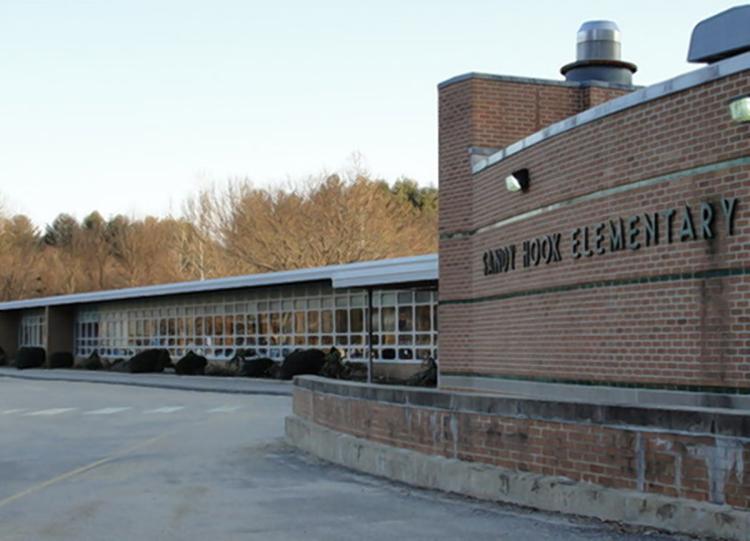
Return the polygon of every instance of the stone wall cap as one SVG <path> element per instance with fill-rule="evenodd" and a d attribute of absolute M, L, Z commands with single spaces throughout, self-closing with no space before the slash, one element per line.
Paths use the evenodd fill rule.
<path fill-rule="evenodd" d="M 551 421 L 590 424 L 685 434 L 750 439 L 750 415 L 744 412 L 706 408 L 678 406 L 654 406 L 612 405 L 597 403 L 537 399 L 526 397 L 511 397 L 493 394 L 451 391 L 401 386 L 383 385 L 332 379 L 316 376 L 296 376 L 293 386 L 315 392 L 349 398 L 443 410 L 455 413 L 468 413 L 505 416 Z"/>

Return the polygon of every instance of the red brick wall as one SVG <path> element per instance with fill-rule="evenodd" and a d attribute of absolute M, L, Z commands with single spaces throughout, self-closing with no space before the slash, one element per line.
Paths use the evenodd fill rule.
<path fill-rule="evenodd" d="M 525 149 L 473 176 L 441 175 L 440 308 L 440 357 L 442 374 L 466 374 L 604 382 L 750 388 L 750 176 L 750 165 L 741 162 L 732 167 L 711 165 L 750 156 L 750 126 L 730 122 L 727 104 L 732 97 L 750 92 L 750 74 L 741 73 L 643 104 L 578 127 Z M 710 201 L 718 212 L 721 197 L 738 197 L 734 236 L 727 235 L 717 211 L 716 239 L 668 243 L 573 260 L 570 250 L 574 228 L 690 204 L 696 212 L 701 201 Z M 520 251 L 523 241 L 559 232 L 562 261 L 523 269 L 518 256 L 515 271 L 484 276 L 483 252 L 514 244 Z M 537 216 L 468 236 L 460 235 L 539 208 L 607 189 L 675 173 L 667 181 L 589 201 L 569 204 Z M 532 181 L 528 193 L 507 193 L 503 180 L 510 172 L 523 167 L 530 169 Z M 594 105 L 613 96 L 606 89 L 589 88 L 580 97 L 582 105 Z M 460 185 L 464 203 L 444 206 L 442 193 L 454 190 Z M 441 152 L 455 150 L 449 134 L 442 134 Z M 503 129 L 484 126 L 471 131 L 496 130 L 501 141 Z M 450 95 L 441 98 L 441 112 L 450 106 Z M 675 219 L 673 234 L 678 235 L 680 223 Z M 454 211 L 461 214 L 461 221 L 452 220 Z"/>
<path fill-rule="evenodd" d="M 721 440 L 707 434 L 687 434 L 660 430 L 618 427 L 589 422 L 579 423 L 453 411 L 348 397 L 295 387 L 293 409 L 296 415 L 333 430 L 387 445 L 464 460 L 489 464 L 516 471 L 563 477 L 613 488 L 634 490 L 715 503 L 725 503 L 741 509 L 750 509 L 750 467 L 750 443 L 736 439 Z"/>
<path fill-rule="evenodd" d="M 468 226 L 472 220 L 471 197 L 472 196 L 469 146 L 497 148 L 505 147 L 547 126 L 577 113 L 591 106 L 628 92 L 624 89 L 574 86 L 516 81 L 508 79 L 489 79 L 474 77 L 441 87 L 439 95 L 439 172 L 441 196 L 440 232 L 451 231 Z"/>

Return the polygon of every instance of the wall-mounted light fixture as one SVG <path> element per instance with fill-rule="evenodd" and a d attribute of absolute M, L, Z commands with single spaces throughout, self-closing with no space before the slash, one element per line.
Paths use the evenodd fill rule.
<path fill-rule="evenodd" d="M 732 120 L 736 122 L 750 122 L 750 96 L 741 96 L 730 101 L 729 107 Z"/>
<path fill-rule="evenodd" d="M 511 192 L 527 191 L 529 185 L 530 177 L 528 169 L 524 168 L 515 171 L 505 179 L 506 189 Z"/>

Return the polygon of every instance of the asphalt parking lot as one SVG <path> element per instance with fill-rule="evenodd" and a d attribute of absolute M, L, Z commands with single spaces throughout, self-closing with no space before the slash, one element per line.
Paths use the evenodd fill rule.
<path fill-rule="evenodd" d="M 290 413 L 291 399 L 287 396 L 244 395 L 58 381 L 30 381 L 0 377 L 0 539 L 4 541 L 87 540 L 343 540 L 355 539 L 474 540 L 664 540 L 676 538 L 652 532 L 624 531 L 615 526 L 480 502 L 406 487 L 325 464 L 286 446 L 283 440 L 283 418 Z"/>

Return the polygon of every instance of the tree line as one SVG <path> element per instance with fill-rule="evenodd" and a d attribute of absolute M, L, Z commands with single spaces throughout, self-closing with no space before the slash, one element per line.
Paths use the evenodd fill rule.
<path fill-rule="evenodd" d="M 335 174 L 319 176 L 285 188 L 258 188 L 248 181 L 234 181 L 221 188 L 204 189 L 187 200 L 180 216 L 133 218 L 119 215 L 106 219 L 96 210 L 80 221 L 69 214 L 60 214 L 43 229 L 38 229 L 28 217 L 0 212 L 0 301 L 8 300 L 276 271 L 429 253 L 437 251 L 437 188 L 420 187 L 413 180 L 402 178 L 392 184 L 361 174 L 350 176 Z"/>

